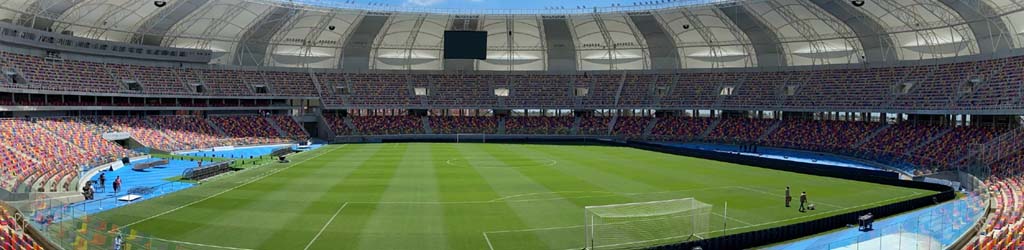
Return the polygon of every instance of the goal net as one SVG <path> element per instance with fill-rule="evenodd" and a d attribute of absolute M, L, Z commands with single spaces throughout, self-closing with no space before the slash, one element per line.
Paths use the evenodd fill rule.
<path fill-rule="evenodd" d="M 585 239 L 586 249 L 629 249 L 649 247 L 667 244 L 691 241 L 706 238 L 710 228 L 710 218 L 712 211 L 712 206 L 692 198 L 681 199 L 585 207 Z"/>

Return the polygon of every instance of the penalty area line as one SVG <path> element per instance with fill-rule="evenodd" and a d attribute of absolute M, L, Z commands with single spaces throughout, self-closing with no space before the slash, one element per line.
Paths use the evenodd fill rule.
<path fill-rule="evenodd" d="M 736 227 L 706 232 L 710 235 L 714 233 L 723 233 L 732 230 L 736 230 L 749 228 L 763 226 L 775 223 L 791 221 L 816 216 L 828 215 L 830 213 L 826 213 L 822 214 L 811 214 L 798 217 L 751 225 L 740 227 Z M 870 206 L 883 203 L 890 201 L 915 196 L 921 193 L 913 194 L 889 199 L 861 205 L 843 208 L 835 211 L 843 211 Z M 600 247 L 618 246 L 648 242 L 668 240 L 686 237 L 688 236 L 674 236 L 664 238 L 647 240 L 632 242 L 608 245 L 603 245 Z M 538 231 L 535 229 L 530 229 L 528 230 L 511 230 L 506 232 Z M 580 248 L 572 248 L 564 250 L 574 250 Z M 495 233 L 499 231 L 493 231 L 490 233 Z"/>
<path fill-rule="evenodd" d="M 487 234 L 487 232 L 483 232 L 483 236 L 490 250 L 494 250 L 493 246 Z"/>
<path fill-rule="evenodd" d="M 867 207 L 871 207 L 875 205 L 885 203 L 890 201 L 902 199 L 914 196 L 916 194 L 906 195 L 907 196 L 896 197 L 884 200 L 850 207 L 846 207 L 826 213 L 820 214 L 810 214 L 802 216 L 786 219 L 779 220 L 741 227 L 738 227 L 723 229 L 712 231 L 710 233 L 726 232 L 732 230 L 736 230 L 756 227 L 783 222 L 793 221 L 816 216 L 821 216 L 838 214 L 838 212 Z"/>
<path fill-rule="evenodd" d="M 326 229 L 335 219 L 340 213 L 348 204 L 348 202 L 346 202 L 342 204 L 342 205 L 333 215 L 324 225 L 309 243 L 305 246 L 304 250 L 308 250 L 322 234 Z"/>
<path fill-rule="evenodd" d="M 756 224 L 752 224 L 747 226 L 737 227 L 732 227 L 725 229 L 710 231 L 707 233 L 717 233 L 732 230 L 736 230 L 762 226 L 772 224 L 797 220 L 817 216 L 824 216 L 837 214 L 840 212 L 859 208 L 870 207 L 874 205 L 880 204 L 895 200 L 908 198 L 916 195 L 914 194 L 906 195 L 907 196 L 896 197 L 884 200 L 849 207 L 845 207 L 837 210 L 829 211 L 825 213 L 817 214 L 809 214 L 802 216 L 778 220 Z M 585 225 L 574 225 L 570 226 L 549 227 L 541 228 L 532 228 L 512 230 L 488 231 L 484 233 L 492 234 L 509 233 L 530 232 L 567 229 L 572 228 L 586 227 Z"/>

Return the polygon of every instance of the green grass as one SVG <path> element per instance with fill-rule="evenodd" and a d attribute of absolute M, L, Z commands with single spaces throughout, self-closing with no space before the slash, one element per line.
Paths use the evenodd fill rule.
<path fill-rule="evenodd" d="M 191 249 L 334 249 L 580 249 L 583 245 L 583 207 L 588 206 L 692 197 L 714 206 L 715 215 L 710 218 L 715 235 L 736 233 L 789 224 L 927 195 L 933 192 L 786 172 L 620 147 L 572 145 L 402 143 L 334 145 L 293 156 L 288 164 L 273 163 L 219 177 L 191 189 L 92 216 L 117 225 L 127 225 L 147 236 L 179 242 Z M 782 190 L 787 185 L 793 187 L 795 194 L 806 190 L 818 210 L 807 213 L 783 207 Z M 727 201 L 729 221 L 720 216 Z"/>

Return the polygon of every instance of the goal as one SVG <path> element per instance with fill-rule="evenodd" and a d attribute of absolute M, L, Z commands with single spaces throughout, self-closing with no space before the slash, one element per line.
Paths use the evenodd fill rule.
<path fill-rule="evenodd" d="M 585 207 L 585 239 L 586 249 L 629 249 L 650 247 L 667 244 L 692 241 L 706 238 L 710 228 L 710 218 L 712 211 L 712 206 L 692 198 L 679 199 Z"/>

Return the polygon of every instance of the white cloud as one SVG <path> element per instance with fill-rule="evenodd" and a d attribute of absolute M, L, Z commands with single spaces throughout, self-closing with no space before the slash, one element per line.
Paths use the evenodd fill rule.
<path fill-rule="evenodd" d="M 407 0 L 406 3 L 409 4 L 419 6 L 429 6 L 444 2 L 446 0 Z"/>

